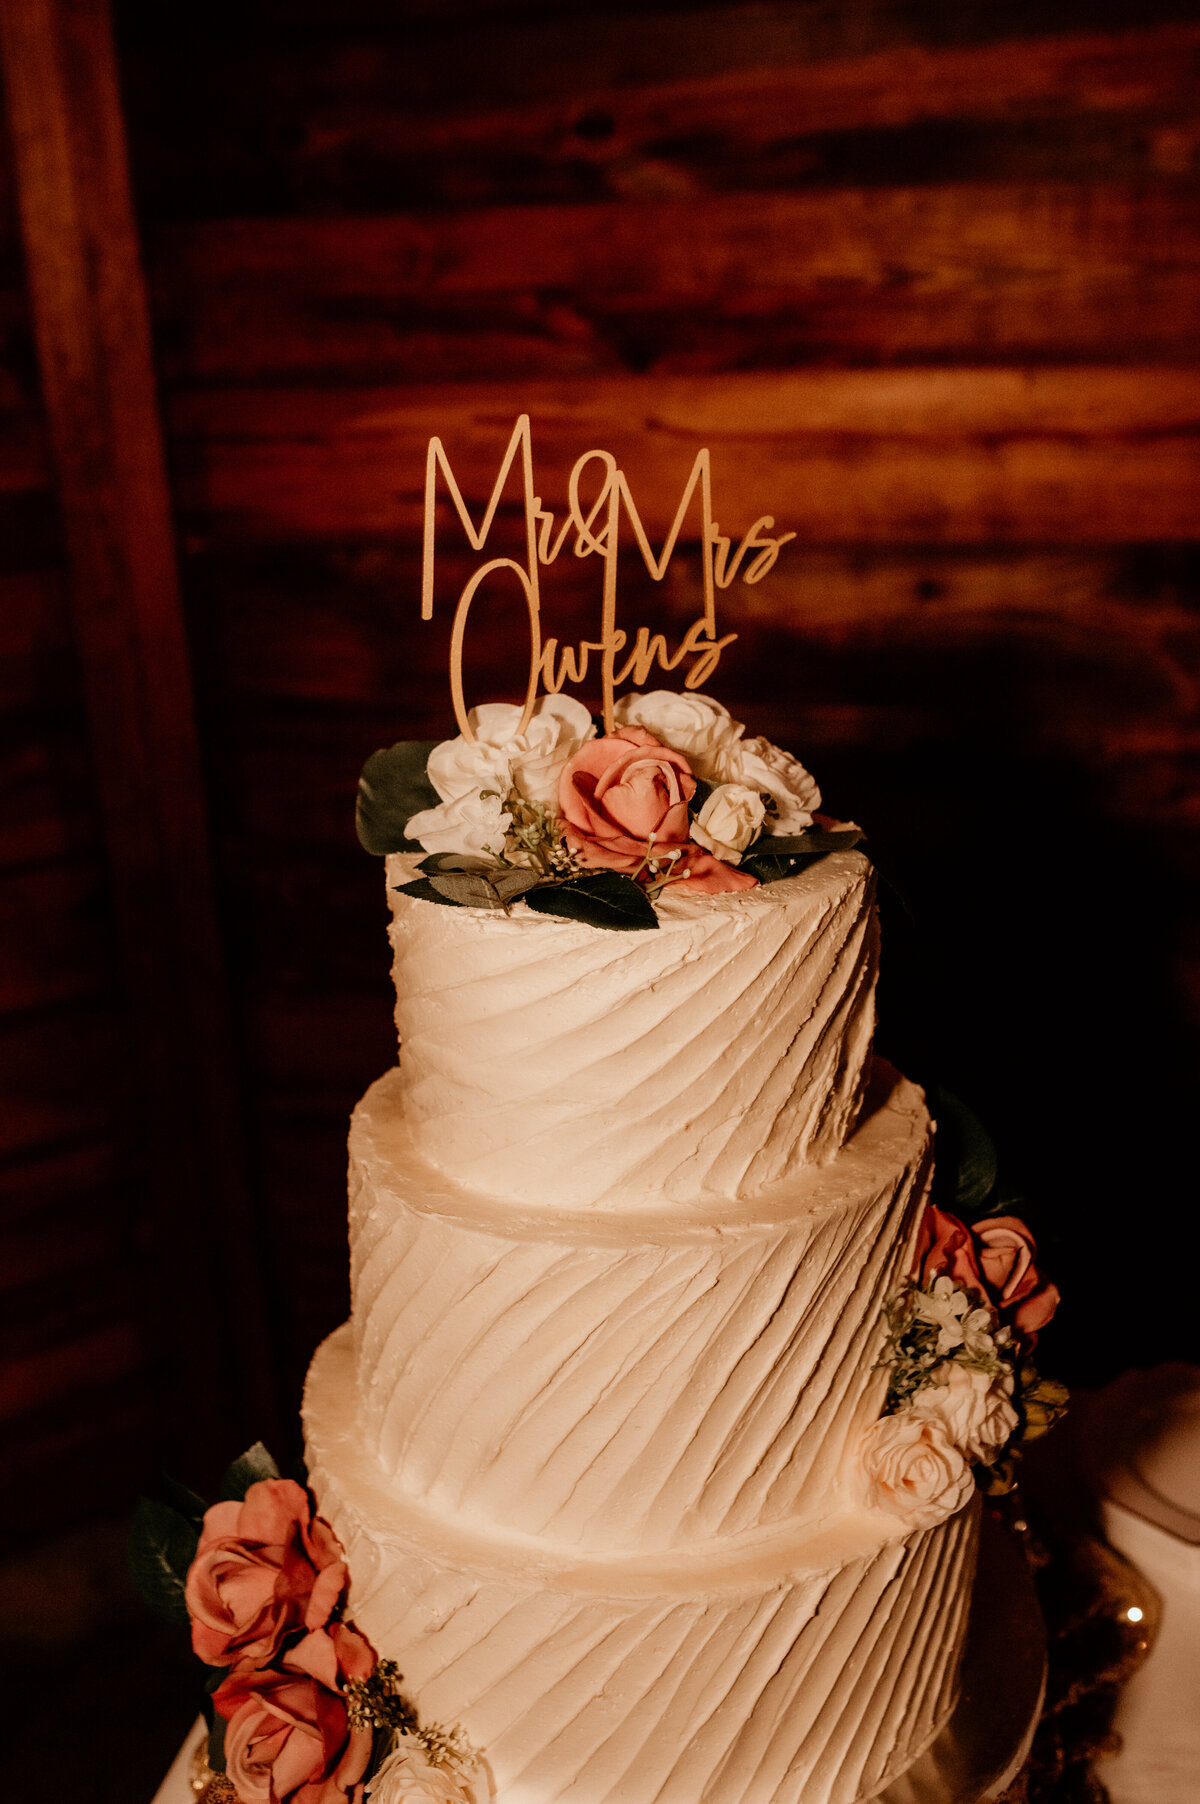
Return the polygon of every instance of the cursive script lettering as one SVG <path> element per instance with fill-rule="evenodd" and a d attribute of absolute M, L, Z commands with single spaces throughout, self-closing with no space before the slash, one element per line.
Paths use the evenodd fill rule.
<path fill-rule="evenodd" d="M 701 687 L 715 672 L 722 652 L 738 635 L 717 633 L 715 590 L 728 588 L 738 575 L 749 585 L 765 576 L 794 532 L 772 535 L 773 516 L 760 515 L 730 555 L 732 542 L 713 519 L 709 451 L 698 451 L 661 550 L 655 555 L 625 476 L 610 453 L 598 449 L 583 453 L 570 472 L 567 509 L 560 524 L 534 491 L 530 418 L 522 414 L 514 427 L 480 525 L 475 526 L 439 437 L 430 439 L 427 453 L 423 544 L 422 619 L 433 618 L 437 479 L 441 475 L 472 549 L 484 551 L 508 479 L 519 456 L 524 502 L 525 562 L 508 557 L 492 557 L 477 569 L 459 594 L 452 626 L 450 668 L 451 695 L 460 733 L 473 740 L 462 677 L 463 652 L 470 609 L 482 586 L 499 571 L 516 577 L 525 600 L 529 635 L 528 679 L 520 731 L 528 724 L 539 690 L 551 694 L 588 680 L 590 657 L 597 657 L 605 732 L 613 731 L 615 689 L 631 678 L 642 687 L 656 666 L 667 673 L 688 662 L 684 685 L 689 691 Z M 655 581 L 662 581 L 697 492 L 702 516 L 703 610 L 672 649 L 666 634 L 638 626 L 629 655 L 617 664 L 630 639 L 616 619 L 618 542 L 622 516 L 627 521 L 647 570 Z M 566 645 L 541 633 L 540 567 L 554 564 L 569 539 L 574 557 L 598 556 L 603 564 L 600 637 Z M 585 481 L 599 486 L 589 505 L 581 496 Z"/>

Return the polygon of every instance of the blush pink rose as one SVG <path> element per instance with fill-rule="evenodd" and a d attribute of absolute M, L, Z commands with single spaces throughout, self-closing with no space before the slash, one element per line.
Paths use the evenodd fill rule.
<path fill-rule="evenodd" d="M 213 1695 L 214 1708 L 226 1719 L 225 1749 L 226 1773 L 242 1804 L 341 1804 L 362 1799 L 362 1781 L 371 1757 L 373 1731 L 351 1728 L 346 1703 L 338 1688 L 341 1677 L 366 1678 L 374 1666 L 374 1654 L 363 1637 L 347 1625 L 339 1623 L 308 1635 L 286 1656 L 281 1669 L 256 1669 L 247 1664 L 236 1666 Z"/>
<path fill-rule="evenodd" d="M 970 1230 L 959 1218 L 929 1203 L 922 1223 L 916 1250 L 915 1278 L 920 1286 L 929 1287 L 937 1277 L 948 1276 L 955 1287 L 981 1299 L 987 1295 L 984 1279 L 978 1264 Z"/>
<path fill-rule="evenodd" d="M 645 729 L 632 723 L 611 735 L 587 742 L 565 765 L 559 781 L 558 799 L 568 847 L 589 867 L 635 873 L 650 856 L 679 851 L 688 875 L 672 884 L 672 888 L 711 895 L 755 886 L 757 879 L 726 864 L 691 842 L 688 805 L 697 785 L 685 756 L 666 747 Z"/>
<path fill-rule="evenodd" d="M 186 1599 L 191 1619 L 193 1648 L 202 1661 L 218 1666 L 269 1662 L 284 1636 L 298 1629 L 316 1630 L 327 1622 L 345 1586 L 347 1574 L 341 1550 L 330 1526 L 313 1513 L 308 1493 L 292 1480 L 270 1479 L 251 1484 L 242 1502 L 221 1502 L 206 1511 L 201 1538 L 186 1580 Z"/>
<path fill-rule="evenodd" d="M 928 1205 L 917 1244 L 915 1274 L 918 1284 L 927 1287 L 938 1277 L 946 1274 L 955 1285 L 989 1304 L 1008 1321 L 1014 1332 L 1032 1346 L 1039 1331 L 1052 1319 L 1060 1299 L 1058 1288 L 1041 1276 L 1035 1264 L 1036 1244 L 1026 1225 L 1013 1216 L 986 1218 L 969 1228 L 952 1214 Z"/>
<path fill-rule="evenodd" d="M 1036 1243 L 1028 1228 L 1016 1217 L 1002 1216 L 985 1219 L 975 1224 L 972 1230 L 980 1268 L 992 1299 L 1000 1311 L 1011 1311 L 1010 1319 L 1015 1332 L 1028 1339 L 1046 1326 L 1055 1313 L 1060 1297 L 1057 1287 L 1042 1277 L 1035 1263 Z"/>

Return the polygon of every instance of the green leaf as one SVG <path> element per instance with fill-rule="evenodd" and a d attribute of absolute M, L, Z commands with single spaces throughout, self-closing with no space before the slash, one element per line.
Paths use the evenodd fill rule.
<path fill-rule="evenodd" d="M 748 848 L 747 855 L 806 856 L 848 850 L 859 844 L 866 837 L 857 826 L 832 831 L 813 827 L 795 835 L 763 835 Z"/>
<path fill-rule="evenodd" d="M 188 1568 L 194 1558 L 199 1537 L 193 1524 L 168 1504 L 159 1500 L 141 1497 L 136 1507 L 129 1540 L 129 1564 L 135 1586 L 146 1603 L 160 1615 L 186 1626 L 190 1620 L 184 1590 Z"/>
<path fill-rule="evenodd" d="M 171 1508 L 196 1527 L 197 1531 L 201 1528 L 207 1506 L 202 1498 L 185 1485 L 165 1473 L 162 1478 L 162 1487 L 165 1500 Z"/>
<path fill-rule="evenodd" d="M 444 906 L 459 906 L 454 900 L 434 889 L 432 879 L 423 877 L 396 887 L 396 893 L 405 894 L 421 900 Z"/>
<path fill-rule="evenodd" d="M 738 868 L 747 872 L 761 883 L 769 883 L 793 876 L 818 860 L 814 858 L 751 852 L 743 856 Z"/>
<path fill-rule="evenodd" d="M 529 868 L 515 867 L 492 879 L 493 886 L 502 903 L 506 905 L 538 885 L 544 885 L 545 881 L 543 873 Z"/>
<path fill-rule="evenodd" d="M 444 906 L 472 906 L 494 911 L 504 908 L 534 886 L 545 883 L 543 874 L 534 870 L 507 866 L 499 862 L 486 863 L 482 863 L 482 870 L 443 868 L 431 875 L 397 886 L 398 892 Z"/>
<path fill-rule="evenodd" d="M 429 755 L 439 741 L 402 742 L 377 751 L 368 759 L 359 780 L 356 813 L 357 834 L 365 850 L 380 856 L 392 852 L 422 849 L 407 837 L 407 823 L 414 814 L 439 805 L 440 799 L 425 773 Z"/>
<path fill-rule="evenodd" d="M 432 853 L 418 862 L 416 869 L 430 875 L 452 872 L 470 872 L 478 874 L 492 873 L 506 868 L 502 861 L 496 858 L 449 852 Z"/>
<path fill-rule="evenodd" d="M 384 1761 L 395 1748 L 397 1741 L 396 1730 L 389 1726 L 377 1726 L 374 1730 L 370 1755 L 364 1778 L 369 1779 L 375 1775 Z"/>
<path fill-rule="evenodd" d="M 812 827 L 797 835 L 763 835 L 748 848 L 739 867 L 757 878 L 760 883 L 770 883 L 796 874 L 812 865 L 831 852 L 850 849 L 865 838 L 858 827 L 832 831 Z"/>
<path fill-rule="evenodd" d="M 996 1186 L 998 1175 L 998 1159 L 994 1142 L 979 1118 L 965 1102 L 941 1085 L 931 1087 L 931 1105 L 938 1124 L 938 1162 L 944 1173 L 947 1163 L 952 1163 L 954 1211 L 969 1220 L 990 1212 L 989 1199 Z"/>
<path fill-rule="evenodd" d="M 695 792 L 688 803 L 688 815 L 693 819 L 699 815 L 716 786 L 703 779 L 696 778 Z"/>
<path fill-rule="evenodd" d="M 486 878 L 473 872 L 460 871 L 443 873 L 428 878 L 431 888 L 440 896 L 460 906 L 469 906 L 492 910 L 500 909 L 503 905 L 492 882 Z"/>
<path fill-rule="evenodd" d="M 601 870 L 560 884 L 534 888 L 527 893 L 525 899 L 529 907 L 540 913 L 567 918 L 600 928 L 618 930 L 658 929 L 658 918 L 645 893 L 633 879 L 622 873 Z"/>
<path fill-rule="evenodd" d="M 210 1727 L 207 1759 L 210 1769 L 215 1773 L 226 1773 L 225 1747 L 226 1720 L 219 1712 L 214 1710 Z"/>
<path fill-rule="evenodd" d="M 252 1484 L 263 1480 L 280 1478 L 280 1473 L 275 1461 L 261 1442 L 257 1442 L 231 1464 L 223 1476 L 220 1493 L 222 1500 L 241 1501 Z"/>

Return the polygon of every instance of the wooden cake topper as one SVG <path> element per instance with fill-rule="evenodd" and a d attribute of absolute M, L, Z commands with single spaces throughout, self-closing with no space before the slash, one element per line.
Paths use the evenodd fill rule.
<path fill-rule="evenodd" d="M 525 731 L 539 691 L 552 694 L 586 680 L 590 653 L 599 655 L 605 733 L 612 733 L 615 689 L 630 678 L 641 688 L 655 665 L 668 672 L 691 658 L 684 687 L 698 690 L 715 671 L 722 651 L 738 635 L 717 633 L 715 594 L 739 577 L 747 584 L 757 583 L 771 569 L 782 545 L 797 536 L 791 532 L 770 536 L 774 516 L 761 515 L 744 534 L 730 560 L 731 539 L 722 535 L 712 515 L 710 462 L 707 448 L 698 451 L 660 554 L 655 556 L 636 508 L 626 477 L 609 452 L 591 449 L 578 458 L 569 477 L 567 510 L 560 526 L 535 492 L 529 415 L 516 422 L 480 526 L 475 528 L 439 437 L 428 444 L 424 505 L 422 619 L 433 618 L 437 476 L 440 471 L 473 550 L 483 551 L 513 464 L 520 452 L 524 500 L 525 562 L 499 556 L 482 563 L 463 587 L 456 606 L 451 640 L 450 682 L 456 720 L 463 738 L 474 741 L 463 692 L 462 653 L 470 607 L 482 584 L 497 570 L 512 572 L 520 583 L 528 614 L 530 645 L 529 675 L 519 732 Z M 651 578 L 662 581 L 697 488 L 702 512 L 703 613 L 691 624 L 672 652 L 664 635 L 639 626 L 625 658 L 630 635 L 615 623 L 619 526 L 623 509 Z M 541 636 L 539 566 L 553 564 L 572 532 L 575 557 L 600 556 L 604 567 L 600 634 L 597 639 L 560 647 L 557 638 Z M 596 498 L 587 506 L 579 494 L 585 470 L 596 462 L 603 476 Z"/>

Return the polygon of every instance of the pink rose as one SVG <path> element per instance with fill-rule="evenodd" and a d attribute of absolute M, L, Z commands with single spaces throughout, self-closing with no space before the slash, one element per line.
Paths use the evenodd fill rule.
<path fill-rule="evenodd" d="M 206 1663 L 222 1666 L 244 1662 L 263 1664 L 271 1659 L 284 1636 L 298 1629 L 318 1629 L 327 1622 L 345 1586 L 347 1574 L 340 1547 L 330 1526 L 314 1514 L 307 1492 L 292 1480 L 268 1479 L 251 1484 L 242 1502 L 218 1502 L 206 1512 L 202 1534 L 186 1582 L 186 1601 L 191 1616 L 193 1649 Z"/>
<path fill-rule="evenodd" d="M 1054 1314 L 1060 1299 L 1057 1287 L 1042 1278 L 1035 1264 L 1036 1244 L 1028 1228 L 1016 1217 L 1000 1216 L 976 1222 L 972 1230 L 977 1248 L 978 1262 L 992 1299 L 999 1310 L 1012 1312 L 1010 1320 L 1016 1333 L 1028 1339 L 1046 1326 Z"/>
<path fill-rule="evenodd" d="M 213 1695 L 214 1708 L 226 1719 L 225 1754 L 227 1775 L 242 1804 L 339 1804 L 362 1797 L 361 1783 L 371 1756 L 373 1731 L 351 1728 L 346 1701 L 337 1688 L 341 1676 L 367 1678 L 375 1663 L 369 1644 L 354 1629 L 339 1623 L 306 1636 L 286 1657 L 282 1669 L 255 1669 L 247 1663 L 236 1666 Z"/>
<path fill-rule="evenodd" d="M 928 1287 L 940 1276 L 948 1276 L 955 1287 L 978 1297 L 986 1296 L 985 1284 L 977 1261 L 970 1231 L 956 1216 L 928 1204 L 917 1242 L 915 1276 L 919 1286 Z"/>
<path fill-rule="evenodd" d="M 697 786 L 685 756 L 668 748 L 642 727 L 632 724 L 611 735 L 587 742 L 567 763 L 560 778 L 558 796 L 567 844 L 586 866 L 632 873 L 639 872 L 648 858 L 677 851 L 688 875 L 670 886 L 693 893 L 715 894 L 755 886 L 756 880 L 691 843 L 688 804 Z"/>
<path fill-rule="evenodd" d="M 927 1208 L 917 1244 L 915 1276 L 918 1283 L 926 1288 L 939 1276 L 948 1275 L 955 1286 L 977 1297 L 1006 1317 L 1015 1333 L 1032 1345 L 1038 1332 L 1051 1320 L 1060 1299 L 1057 1287 L 1042 1278 L 1035 1265 L 1036 1244 L 1027 1227 L 1015 1216 L 990 1217 L 969 1228 L 956 1217 L 931 1204 Z"/>

